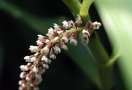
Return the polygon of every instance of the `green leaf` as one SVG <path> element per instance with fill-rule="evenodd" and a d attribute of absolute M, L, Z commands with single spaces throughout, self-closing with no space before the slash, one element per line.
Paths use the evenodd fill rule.
<path fill-rule="evenodd" d="M 99 13 L 103 22 L 103 24 L 106 29 L 107 34 L 112 44 L 114 51 L 115 56 L 116 54 L 121 55 L 118 62 L 123 78 L 126 88 L 126 90 L 132 90 L 132 74 L 131 70 L 132 66 L 132 34 L 132 25 L 131 27 L 132 21 L 132 4 L 131 6 L 132 1 L 130 0 L 113 0 L 115 1 L 109 0 L 105 0 L 99 1 L 101 0 L 96 0 L 96 5 Z"/>
<path fill-rule="evenodd" d="M 106 67 L 106 63 L 109 61 L 109 57 L 104 47 L 103 46 L 103 45 L 100 40 L 98 35 L 96 34 L 98 33 L 93 32 L 93 35 L 91 35 L 89 44 L 88 45 L 94 56 L 96 60 L 97 64 L 100 74 L 101 81 L 103 86 L 101 89 L 105 90 L 109 90 L 113 87 L 115 83 L 114 82 L 113 67 Z"/>
<path fill-rule="evenodd" d="M 97 64 L 93 55 L 90 50 L 87 46 L 82 46 L 82 45 L 80 42 L 79 45 L 75 46 L 77 47 L 69 45 L 69 49 L 68 54 L 80 68 L 85 72 L 88 77 L 88 79 L 89 77 L 91 81 L 95 83 L 94 84 L 98 86 L 100 88 L 102 88 L 102 84 L 100 78 L 100 76 L 98 70 Z"/>

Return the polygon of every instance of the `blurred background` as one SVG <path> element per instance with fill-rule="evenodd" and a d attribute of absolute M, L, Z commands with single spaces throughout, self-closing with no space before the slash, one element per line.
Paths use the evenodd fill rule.
<path fill-rule="evenodd" d="M 44 34 L 46 33 L 48 28 L 52 27 L 54 22 L 55 23 L 59 24 L 64 20 L 68 20 L 73 19 L 72 15 L 68 9 L 61 0 L 0 0 L 0 90 L 17 90 L 18 88 L 19 75 L 20 71 L 19 66 L 26 63 L 23 59 L 24 56 L 29 55 L 30 55 L 30 51 L 28 50 L 30 45 L 36 45 L 35 41 L 37 40 L 37 35 L 40 34 L 46 35 Z M 98 90 L 97 88 L 90 80 L 82 70 L 67 53 L 65 51 L 58 55 L 56 60 L 52 62 L 49 69 L 46 72 L 43 76 L 43 82 L 40 86 L 40 90 Z M 112 50 L 102 26 L 100 31 L 97 31 L 102 39 L 102 42 L 109 53 L 110 56 L 112 51 Z M 98 20 L 100 20 L 94 5 L 92 5 L 90 9 L 90 11 L 91 17 L 93 21 Z M 116 78 L 120 83 L 120 77 L 116 65 L 115 66 L 115 73 Z M 75 47 L 69 46 L 73 48 L 72 50 L 78 49 Z M 73 56 L 77 54 L 73 53 L 72 52 Z M 81 53 L 81 49 L 79 49 L 80 51 Z"/>

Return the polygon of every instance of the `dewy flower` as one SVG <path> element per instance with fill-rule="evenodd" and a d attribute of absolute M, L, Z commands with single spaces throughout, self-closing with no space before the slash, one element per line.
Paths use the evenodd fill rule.
<path fill-rule="evenodd" d="M 82 37 L 84 41 L 88 43 L 88 42 L 90 35 L 89 31 L 92 29 L 97 29 L 99 28 L 101 24 L 98 22 L 90 23 L 89 27 L 86 28 L 86 26 L 82 27 L 79 26 L 83 26 L 81 24 L 85 25 L 84 24 L 82 21 L 80 16 L 78 15 L 75 22 L 71 21 L 73 20 L 67 21 L 63 21 L 62 23 L 63 25 L 61 26 L 54 24 L 53 28 L 49 28 L 47 33 L 46 36 L 40 35 L 39 33 L 38 38 L 37 42 L 36 40 L 37 46 L 30 45 L 29 50 L 34 54 L 27 56 L 25 56 L 24 59 L 27 63 L 26 65 L 21 65 L 20 68 L 22 72 L 20 73 L 20 77 L 21 79 L 18 84 L 19 84 L 19 90 L 38 90 L 38 83 L 39 85 L 42 81 L 42 77 L 41 75 L 49 68 L 49 64 L 53 61 L 52 60 L 56 59 L 56 55 L 60 53 L 61 53 L 61 49 L 68 50 L 67 44 L 68 42 L 76 46 L 78 42 L 77 43 L 77 39 L 80 31 L 81 33 L 82 31 Z"/>

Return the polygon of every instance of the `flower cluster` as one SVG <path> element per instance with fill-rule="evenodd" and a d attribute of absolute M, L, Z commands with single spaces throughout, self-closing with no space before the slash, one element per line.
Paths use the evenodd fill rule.
<path fill-rule="evenodd" d="M 87 44 L 89 41 L 90 34 L 90 30 L 99 29 L 99 28 L 101 25 L 102 24 L 96 21 L 92 23 L 90 20 L 86 25 L 84 29 L 82 31 L 82 36 L 81 40 L 83 44 Z"/>
<path fill-rule="evenodd" d="M 22 72 L 20 74 L 21 81 L 20 79 L 19 84 L 19 90 L 36 90 L 40 89 L 36 86 L 42 82 L 42 78 L 41 76 L 45 71 L 45 70 L 49 68 L 49 64 L 53 61 L 52 60 L 56 59 L 56 55 L 60 53 L 61 53 L 61 49 L 68 50 L 67 44 L 68 42 L 76 46 L 77 44 L 77 38 L 79 31 L 82 31 L 82 37 L 83 37 L 85 41 L 89 39 L 90 35 L 89 30 L 90 28 L 93 29 L 98 29 L 101 24 L 97 22 L 91 23 L 90 26 L 91 27 L 87 29 L 83 29 L 83 27 L 80 27 L 83 23 L 80 17 L 78 16 L 75 22 L 71 21 L 73 20 L 67 21 L 63 21 L 62 23 L 63 25 L 61 26 L 56 24 L 55 23 L 53 28 L 49 28 L 47 33 L 46 36 L 40 35 L 38 35 L 38 40 L 36 41 L 37 45 L 37 46 L 30 45 L 29 49 L 33 54 L 29 56 L 25 56 L 24 59 L 27 63 L 26 65 L 21 65 L 20 68 Z"/>

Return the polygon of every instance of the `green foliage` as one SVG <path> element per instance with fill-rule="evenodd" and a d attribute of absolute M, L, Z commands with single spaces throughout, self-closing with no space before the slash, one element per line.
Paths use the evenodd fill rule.
<path fill-rule="evenodd" d="M 118 0 L 114 1 L 108 0 L 102 0 L 101 2 L 98 0 L 96 0 L 96 2 L 97 8 L 103 22 L 103 26 L 104 25 L 108 36 L 110 40 L 113 47 L 114 52 L 113 53 L 118 56 L 120 56 L 119 59 L 118 64 L 120 68 L 120 70 L 122 74 L 123 79 L 127 90 L 132 90 L 132 71 L 131 73 L 132 64 L 131 66 L 132 60 L 132 48 L 132 35 L 131 31 L 132 29 L 131 25 L 132 21 L 132 4 L 131 6 L 132 1 L 128 0 Z"/>

